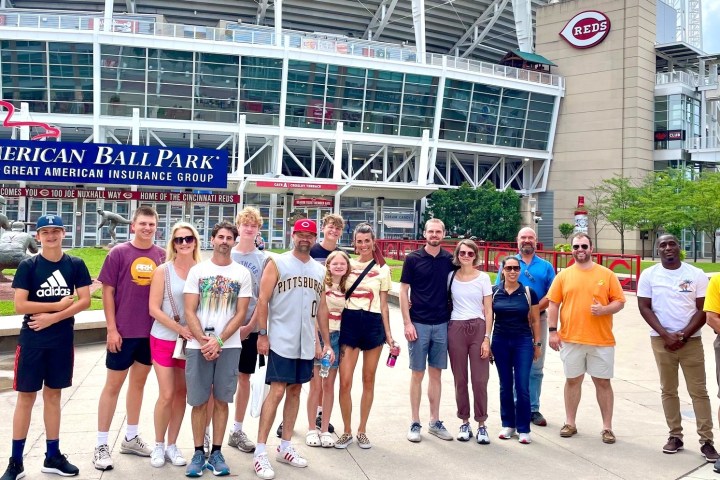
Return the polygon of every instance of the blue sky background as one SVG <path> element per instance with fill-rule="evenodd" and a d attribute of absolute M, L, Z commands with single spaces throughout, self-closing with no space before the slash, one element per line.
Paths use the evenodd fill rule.
<path fill-rule="evenodd" d="M 703 50 L 707 53 L 713 54 L 720 53 L 720 0 L 702 0 L 703 34 Z"/>

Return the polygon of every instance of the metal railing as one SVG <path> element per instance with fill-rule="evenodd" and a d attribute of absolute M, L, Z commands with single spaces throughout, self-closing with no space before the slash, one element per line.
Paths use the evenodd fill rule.
<path fill-rule="evenodd" d="M 638 280 L 640 275 L 641 259 L 640 255 L 628 255 L 601 253 L 593 253 L 593 261 L 610 269 L 616 274 L 624 291 L 636 292 Z M 477 268 L 486 272 L 498 272 L 501 260 L 507 256 L 517 255 L 517 246 L 512 242 L 495 242 L 491 243 L 477 242 L 480 261 Z M 425 241 L 401 240 L 377 240 L 378 245 L 384 257 L 403 261 L 409 253 L 416 250 L 425 244 Z M 571 252 L 546 251 L 538 249 L 535 254 L 551 263 L 557 272 L 572 265 L 574 261 Z M 456 242 L 443 242 L 440 247 L 452 253 L 456 247 Z"/>
<path fill-rule="evenodd" d="M 114 33 L 174 38 L 183 38 L 209 41 L 241 43 L 254 45 L 277 46 L 276 33 L 272 27 L 231 23 L 222 28 L 165 23 L 158 23 L 154 16 L 125 15 L 113 18 L 113 23 L 109 30 Z M 369 58 L 374 60 L 419 63 L 415 47 L 404 46 L 356 39 L 328 34 L 311 33 L 291 30 L 282 30 L 283 41 L 279 43 L 290 48 Z M 14 27 L 19 28 L 72 30 L 83 31 L 104 30 L 104 17 L 89 13 L 31 13 L 8 10 L 3 13 L 4 18 L 0 28 Z M 442 66 L 444 57 L 448 68 L 564 88 L 564 78 L 556 75 L 451 56 L 429 53 L 425 58 L 427 65 Z"/>
<path fill-rule="evenodd" d="M 692 73 L 681 71 L 675 71 L 671 72 L 656 73 L 656 85 L 662 85 L 674 83 L 681 83 L 693 87 L 697 87 L 699 84 L 699 77 L 696 73 Z"/>

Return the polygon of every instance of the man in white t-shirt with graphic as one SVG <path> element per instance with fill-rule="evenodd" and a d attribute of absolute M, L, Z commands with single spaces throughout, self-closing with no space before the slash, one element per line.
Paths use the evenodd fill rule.
<path fill-rule="evenodd" d="M 185 313 L 187 324 L 194 338 L 187 343 L 186 379 L 188 404 L 192 406 L 192 427 L 195 450 L 191 461 L 186 468 L 186 477 L 200 477 L 206 468 L 218 477 L 231 473 L 220 450 L 225 433 L 229 411 L 228 404 L 232 403 L 236 390 L 238 365 L 242 349 L 239 329 L 243 323 L 252 293 L 252 280 L 248 269 L 231 259 L 231 250 L 238 235 L 237 226 L 225 221 L 215 225 L 210 236 L 213 249 L 213 257 L 190 268 L 184 288 Z M 203 446 L 207 417 L 207 406 L 212 392 L 213 398 L 213 426 L 211 451 L 206 463 Z"/>
<path fill-rule="evenodd" d="M 711 406 L 706 386 L 706 377 L 704 355 L 700 329 L 705 323 L 704 300 L 709 280 L 703 271 L 680 260 L 680 243 L 674 235 L 667 234 L 659 237 L 655 243 L 661 262 L 643 271 L 638 284 L 638 303 L 641 315 L 651 328 L 651 344 L 660 376 L 663 408 L 669 430 L 669 438 L 663 449 L 664 453 L 673 454 L 683 449 L 680 401 L 678 395 L 678 367 L 682 368 L 693 406 L 702 454 L 708 462 L 715 462 L 719 457 L 713 445 L 713 427 Z"/>

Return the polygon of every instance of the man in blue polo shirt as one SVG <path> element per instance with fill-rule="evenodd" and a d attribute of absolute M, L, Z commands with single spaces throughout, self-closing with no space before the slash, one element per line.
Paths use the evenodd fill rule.
<path fill-rule="evenodd" d="M 411 375 L 410 394 L 412 423 L 407 435 L 408 440 L 412 442 L 421 442 L 421 425 L 419 417 L 422 383 L 426 367 L 429 373 L 428 396 L 430 407 L 430 417 L 429 432 L 444 440 L 452 440 L 453 436 L 447 431 L 439 417 L 439 406 L 441 394 L 441 371 L 447 368 L 447 333 L 449 314 L 447 307 L 448 292 L 447 281 L 449 273 L 453 270 L 452 255 L 441 248 L 440 244 L 445 235 L 445 226 L 441 220 L 434 218 L 426 222 L 424 234 L 426 245 L 406 257 L 401 276 L 400 303 L 409 351 Z"/>
<path fill-rule="evenodd" d="M 551 263 L 535 255 L 537 238 L 536 233 L 532 228 L 526 227 L 520 230 L 517 237 L 518 248 L 519 252 L 516 256 L 520 261 L 521 271 L 518 280 L 523 286 L 531 287 L 538 296 L 540 312 L 541 348 L 541 356 L 533 363 L 530 375 L 531 420 L 534 425 L 541 426 L 547 426 L 547 421 L 540 412 L 540 398 L 548 333 L 546 309 L 550 301 L 545 297 L 555 277 L 555 271 Z M 500 285 L 500 275 L 497 276 L 496 285 Z"/>

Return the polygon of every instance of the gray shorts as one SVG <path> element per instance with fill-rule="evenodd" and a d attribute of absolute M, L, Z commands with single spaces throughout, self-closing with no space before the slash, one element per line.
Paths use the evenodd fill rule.
<path fill-rule="evenodd" d="M 409 366 L 412 371 L 425 371 L 427 366 L 442 369 L 446 369 L 448 360 L 448 322 L 435 325 L 422 324 L 413 322 L 417 335 L 417 340 L 408 343 L 409 359 Z"/>
<path fill-rule="evenodd" d="M 185 371 L 187 391 L 187 403 L 192 406 L 200 406 L 208 401 L 212 390 L 215 399 L 228 403 L 232 403 L 235 395 L 239 371 L 238 366 L 241 352 L 241 348 L 223 348 L 219 358 L 213 361 L 206 361 L 199 349 L 186 349 L 187 358 Z"/>

